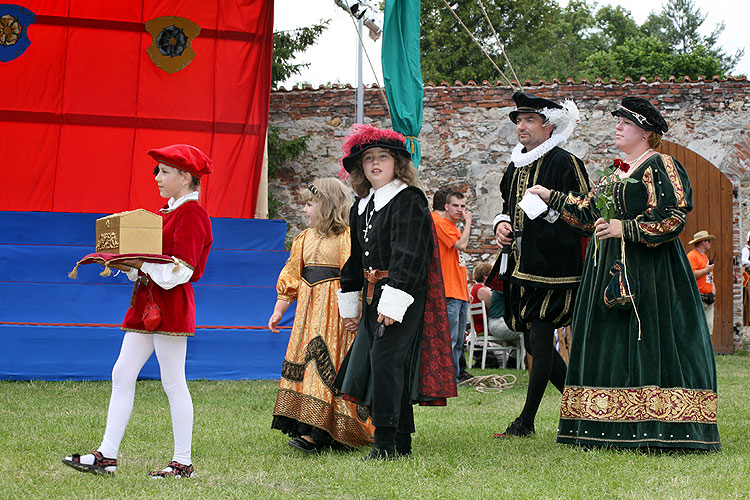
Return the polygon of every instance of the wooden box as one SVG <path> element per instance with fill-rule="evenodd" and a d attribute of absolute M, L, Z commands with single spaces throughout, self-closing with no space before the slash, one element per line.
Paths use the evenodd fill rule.
<path fill-rule="evenodd" d="M 162 217 L 143 209 L 117 213 L 96 220 L 96 252 L 101 252 L 117 254 L 137 253 L 162 254 Z"/>

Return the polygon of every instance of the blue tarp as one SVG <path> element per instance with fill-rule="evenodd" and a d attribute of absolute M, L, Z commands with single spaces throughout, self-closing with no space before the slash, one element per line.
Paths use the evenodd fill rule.
<path fill-rule="evenodd" d="M 78 280 L 70 280 L 66 275 L 84 255 L 93 251 L 95 219 L 103 215 L 39 212 L 0 212 L 0 343 L 0 379 L 97 380 L 109 378 L 123 335 L 119 325 L 128 306 L 132 285 L 125 276 L 99 277 L 99 265 L 80 266 Z M 278 378 L 289 333 L 273 334 L 263 329 L 247 329 L 266 325 L 276 299 L 275 281 L 289 254 L 284 249 L 286 225 L 283 221 L 229 219 L 213 218 L 214 243 L 204 275 L 194 287 L 196 294 L 196 324 L 215 328 L 201 328 L 188 343 L 187 375 L 192 379 L 237 379 Z M 142 378 L 158 378 L 158 369 L 152 358 L 141 373 Z M 280 326 L 291 326 L 294 310 L 292 306 Z M 244 327 L 234 329 L 215 327 Z"/>

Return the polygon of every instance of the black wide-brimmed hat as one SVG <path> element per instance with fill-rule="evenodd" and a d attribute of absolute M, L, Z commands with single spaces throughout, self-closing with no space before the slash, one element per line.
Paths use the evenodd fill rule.
<path fill-rule="evenodd" d="M 612 112 L 612 116 L 619 116 L 630 120 L 643 129 L 649 131 L 653 131 L 662 134 L 666 133 L 668 129 L 668 125 L 657 108 L 649 101 L 643 98 L 637 97 L 624 97 L 619 108 Z"/>
<path fill-rule="evenodd" d="M 516 124 L 517 115 L 520 113 L 535 113 L 540 115 L 547 119 L 548 117 L 544 114 L 543 110 L 562 109 L 562 106 L 550 100 L 522 91 L 518 91 L 513 94 L 513 99 L 516 104 L 516 109 L 510 112 L 509 116 L 512 122 Z"/>
<path fill-rule="evenodd" d="M 392 130 L 380 129 L 364 124 L 354 124 L 350 130 L 351 134 L 347 138 L 345 142 L 342 146 L 342 152 L 346 155 L 340 160 L 346 172 L 351 173 L 352 169 L 356 166 L 356 162 L 360 155 L 367 150 L 375 147 L 379 147 L 391 150 L 392 152 L 402 154 L 411 160 L 411 154 L 407 149 L 405 143 L 405 137 L 401 134 Z"/>

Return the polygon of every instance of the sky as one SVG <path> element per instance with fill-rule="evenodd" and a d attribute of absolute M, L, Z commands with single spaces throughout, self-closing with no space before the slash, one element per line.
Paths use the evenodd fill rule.
<path fill-rule="evenodd" d="M 311 25 L 321 20 L 330 19 L 329 27 L 321 36 L 317 44 L 298 56 L 296 62 L 311 63 L 301 74 L 281 83 L 287 90 L 299 83 L 308 83 L 316 87 L 330 83 L 357 85 L 357 31 L 349 15 L 331 0 L 275 0 L 274 15 L 274 31 L 287 30 Z M 750 75 L 750 39 L 747 35 L 747 21 L 750 17 L 750 0 L 695 0 L 695 6 L 708 16 L 700 31 L 707 36 L 722 19 L 726 26 L 718 42 L 727 54 L 733 55 L 740 48 L 745 48 L 745 55 L 732 73 Z M 368 31 L 365 27 L 363 39 L 365 50 L 375 70 L 370 69 L 367 56 L 363 56 L 363 81 L 366 86 L 375 83 L 383 84 L 380 56 L 380 41 L 374 42 L 367 36 Z M 665 0 L 597 0 L 598 5 L 620 5 L 629 10 L 637 23 L 642 25 L 651 11 L 660 12 Z M 568 0 L 556 0 L 562 5 L 567 5 Z M 369 0 L 372 5 L 377 4 L 379 0 Z"/>

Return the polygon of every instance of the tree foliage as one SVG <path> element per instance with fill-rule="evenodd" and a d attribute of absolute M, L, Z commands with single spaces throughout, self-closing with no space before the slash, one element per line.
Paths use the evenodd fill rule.
<path fill-rule="evenodd" d="M 327 27 L 330 20 L 324 20 L 317 24 L 310 26 L 288 31 L 280 31 L 274 32 L 273 39 L 273 50 L 271 83 L 273 87 L 295 75 L 299 75 L 303 69 L 308 67 L 310 63 L 294 63 L 295 54 L 302 52 L 315 43 L 318 38 Z"/>
<path fill-rule="evenodd" d="M 707 16 L 695 7 L 694 0 L 669 0 L 660 13 L 651 15 L 640 27 L 634 20 L 630 11 L 620 6 L 605 6 L 598 8 L 594 0 L 572 0 L 563 8 L 553 0 L 455 0 L 450 5 L 506 75 L 513 78 L 502 56 L 501 43 L 520 80 L 580 79 L 647 78 L 677 76 L 726 76 L 736 65 L 744 52 L 740 50 L 733 56 L 727 55 L 716 43 L 724 27 L 722 23 L 707 36 L 699 34 Z M 442 0 L 423 0 L 421 42 L 423 80 L 428 81 L 498 81 L 500 75 L 450 12 Z M 500 38 L 499 44 L 481 10 L 481 3 L 485 6 L 488 15 Z"/>
<path fill-rule="evenodd" d="M 326 28 L 329 20 L 314 25 L 295 30 L 274 32 L 271 82 L 272 88 L 294 75 L 299 75 L 303 69 L 307 67 L 310 63 L 295 63 L 294 59 L 297 53 L 302 52 L 314 43 Z M 279 127 L 268 125 L 268 178 L 275 178 L 278 168 L 286 162 L 302 155 L 307 151 L 307 144 L 310 136 L 306 135 L 292 139 L 285 139 L 281 137 Z M 269 217 L 274 218 L 278 213 L 282 204 L 272 196 L 274 195 L 269 191 L 268 199 Z"/>

